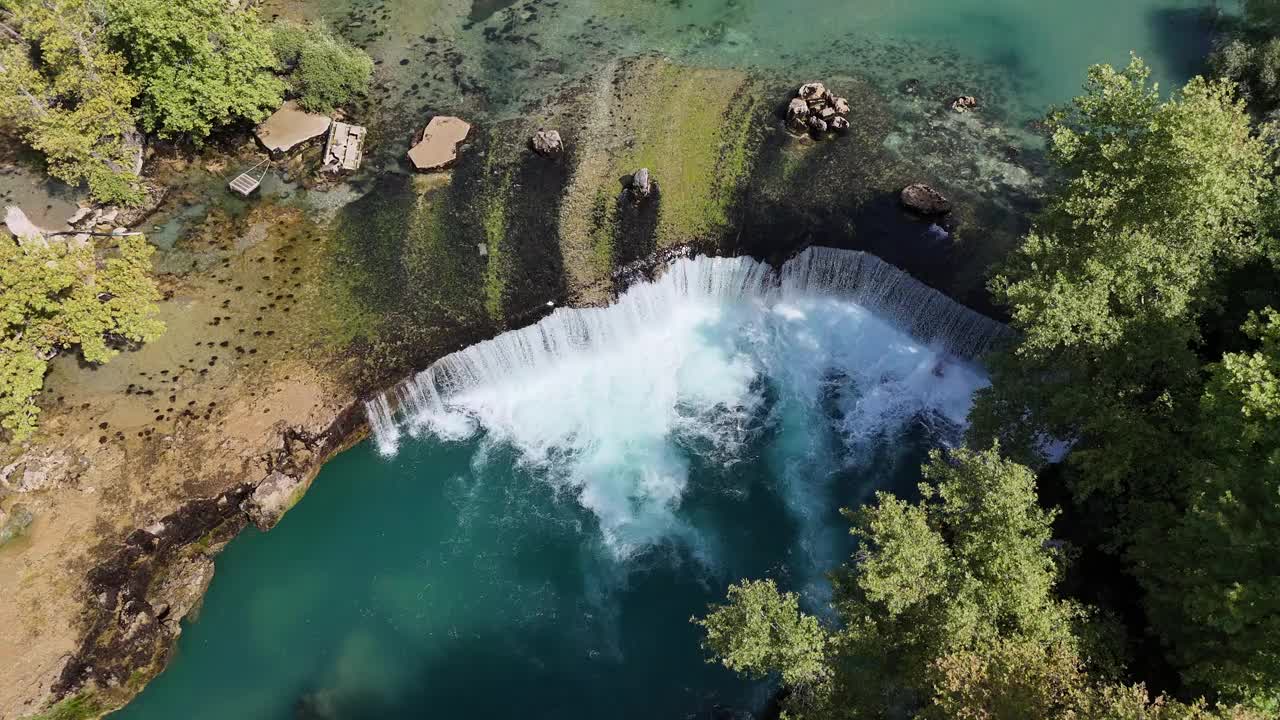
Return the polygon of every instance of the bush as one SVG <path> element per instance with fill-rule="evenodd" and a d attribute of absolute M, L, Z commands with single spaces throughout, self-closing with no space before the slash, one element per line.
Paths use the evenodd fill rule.
<path fill-rule="evenodd" d="M 288 74 L 289 93 L 295 96 L 300 106 L 307 111 L 326 113 L 367 91 L 373 68 L 373 61 L 367 54 L 331 32 L 327 27 L 319 24 L 300 25 L 281 21 L 274 26 L 272 36 L 272 47 L 278 61 L 278 71 Z"/>
<path fill-rule="evenodd" d="M 116 347 L 123 342 L 146 342 L 158 337 L 165 327 L 155 317 L 160 294 L 150 274 L 152 247 L 140 236 L 120 237 L 118 247 L 101 258 L 92 243 L 47 242 L 41 238 L 26 238 L 20 243 L 0 237 L 0 427 L 17 440 L 25 439 L 34 430 L 39 409 L 34 399 L 41 389 L 48 361 L 60 352 L 76 348 L 87 363 L 104 363 L 120 352 Z"/>

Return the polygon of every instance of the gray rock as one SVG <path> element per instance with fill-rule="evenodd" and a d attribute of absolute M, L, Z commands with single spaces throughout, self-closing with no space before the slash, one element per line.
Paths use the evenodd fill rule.
<path fill-rule="evenodd" d="M 818 133 L 822 133 L 828 130 L 828 123 L 818 116 L 812 116 L 809 118 L 808 125 L 811 132 Z"/>
<path fill-rule="evenodd" d="M 562 138 L 557 130 L 545 130 L 539 129 L 532 137 L 530 141 L 531 148 L 538 154 L 545 157 L 554 157 L 560 155 L 564 150 Z"/>
<path fill-rule="evenodd" d="M 850 112 L 850 106 L 847 99 L 842 97 L 836 97 L 833 102 L 832 105 L 836 113 L 842 116 L 847 116 Z"/>
<path fill-rule="evenodd" d="M 821 119 L 829 124 L 830 124 L 831 120 L 837 116 L 837 111 L 833 108 L 828 106 L 822 109 L 818 114 Z"/>
<path fill-rule="evenodd" d="M 847 131 L 850 127 L 849 121 L 845 117 L 837 116 L 833 118 L 829 124 L 829 129 L 839 132 Z"/>
<path fill-rule="evenodd" d="M 788 106 L 786 118 L 788 127 L 797 132 L 802 132 L 806 130 L 807 126 L 807 121 L 810 113 L 808 105 L 803 99 L 797 97 L 792 99 Z"/>
<path fill-rule="evenodd" d="M 950 104 L 952 110 L 963 113 L 978 107 L 978 102 L 976 98 L 972 96 L 962 95 L 954 99 Z"/>
<path fill-rule="evenodd" d="M 906 186 L 901 193 L 901 201 L 904 207 L 911 211 L 924 216 L 934 216 L 948 214 L 952 208 L 951 202 L 943 195 L 929 186 L 921 183 Z"/>
<path fill-rule="evenodd" d="M 244 511 L 260 530 L 270 530 L 279 520 L 293 505 L 301 494 L 302 480 L 278 471 L 270 475 L 260 483 L 242 505 Z"/>
<path fill-rule="evenodd" d="M 652 194 L 654 185 L 647 168 L 641 168 L 633 174 L 630 187 L 630 191 L 633 197 L 638 200 L 646 198 Z"/>

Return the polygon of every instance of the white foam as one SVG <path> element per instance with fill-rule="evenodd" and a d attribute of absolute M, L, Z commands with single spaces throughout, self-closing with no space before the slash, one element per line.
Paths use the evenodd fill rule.
<path fill-rule="evenodd" d="M 896 431 L 913 418 L 928 416 L 963 424 L 973 391 L 986 381 L 981 371 L 966 361 L 1006 332 L 1002 326 L 955 303 L 871 255 L 813 247 L 777 272 L 749 258 L 701 258 L 676 261 L 658 280 L 633 287 L 608 308 L 559 309 L 539 323 L 460 350 L 366 404 L 380 450 L 394 453 L 405 431 L 457 440 L 483 430 L 487 442 L 510 444 L 529 470 L 573 494 L 596 518 L 602 538 L 616 557 L 625 557 L 674 537 L 698 545 L 697 533 L 682 521 L 677 511 L 689 483 L 689 445 L 729 463 L 738 460 L 754 418 L 767 408 L 766 387 L 778 407 L 819 418 L 825 401 L 838 413 L 839 433 L 849 449 Z M 808 491 L 798 488 L 793 509 L 802 516 Z M 810 450 L 830 455 L 841 450 L 797 447 L 788 451 L 801 457 Z"/>

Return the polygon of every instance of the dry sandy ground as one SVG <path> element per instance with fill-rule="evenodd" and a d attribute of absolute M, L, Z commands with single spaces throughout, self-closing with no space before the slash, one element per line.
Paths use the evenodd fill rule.
<path fill-rule="evenodd" d="M 0 720 L 21 717 L 40 711 L 87 629 L 85 573 L 118 550 L 125 536 L 136 528 L 148 528 L 192 498 L 212 497 L 240 483 L 257 483 L 269 474 L 270 456 L 282 448 L 286 434 L 320 436 L 356 399 L 335 380 L 334 357 L 311 334 L 303 318 L 310 314 L 307 277 L 316 271 L 312 259 L 320 236 L 296 211 L 263 205 L 235 224 L 213 217 L 182 250 L 160 260 L 159 269 L 199 268 L 199 272 L 163 276 L 165 336 L 141 349 L 124 353 L 98 369 L 82 366 L 73 358 L 59 358 L 46 382 L 40 431 L 33 441 L 0 457 L 0 512 L 13 516 L 20 505 L 35 516 L 26 532 L 0 550 Z M 318 467 L 323 457 L 307 457 L 304 464 Z"/>

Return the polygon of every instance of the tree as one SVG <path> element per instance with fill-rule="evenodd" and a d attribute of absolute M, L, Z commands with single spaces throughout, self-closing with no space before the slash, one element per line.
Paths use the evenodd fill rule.
<path fill-rule="evenodd" d="M 33 0 L 16 4 L 11 11 L 0 10 L 6 23 L 0 25 L 0 119 L 17 129 L 32 147 L 44 154 L 50 175 L 71 184 L 87 183 L 92 197 L 103 202 L 135 202 L 141 197 L 136 167 L 141 149 L 130 106 L 138 91 L 137 85 L 125 72 L 125 58 L 109 49 L 103 39 L 101 9 L 87 0 Z"/>
<path fill-rule="evenodd" d="M 1133 551 L 1148 595 L 1152 623 L 1169 645 L 1174 660 L 1194 687 L 1280 714 L 1280 570 L 1276 560 L 1280 555 L 1280 312 L 1270 309 L 1249 319 L 1244 330 L 1258 345 L 1253 351 L 1230 353 L 1210 368 L 1210 378 L 1201 401 L 1202 413 L 1196 437 L 1197 459 L 1183 471 L 1189 490 L 1187 506 L 1169 532 L 1142 538 Z"/>
<path fill-rule="evenodd" d="M 1019 458 L 1035 463 L 1036 445 L 1051 437 L 1073 443 L 1074 489 L 1081 498 L 1100 491 L 1109 499 L 1140 494 L 1160 499 L 1175 489 L 1170 479 L 1186 460 L 1184 445 L 1174 439 L 1194 413 L 1200 386 L 1197 319 L 1202 311 L 1220 301 L 1218 272 L 1258 256 L 1262 246 L 1252 228 L 1268 185 L 1266 147 L 1251 131 L 1249 119 L 1228 83 L 1194 79 L 1172 98 L 1161 103 L 1143 62 L 1135 58 L 1123 72 L 1099 65 L 1090 70 L 1084 94 L 1051 118 L 1051 154 L 1064 179 L 1027 238 L 992 283 L 992 292 L 1009 307 L 1021 340 L 1013 349 L 991 360 L 993 387 L 979 394 L 973 417 L 973 438 L 980 443 L 998 437 Z"/>
<path fill-rule="evenodd" d="M 225 0 L 103 0 L 107 9 L 107 31 L 113 44 L 128 60 L 128 72 L 140 85 L 139 117 L 144 128 L 162 137 L 188 136 L 197 139 L 207 136 L 215 127 L 241 120 L 257 122 L 281 102 L 284 83 L 271 72 L 277 63 L 271 49 L 271 34 L 254 10 L 230 11 Z"/>
<path fill-rule="evenodd" d="M 150 257 L 154 250 L 141 236 L 119 236 L 113 248 L 100 248 L 87 241 L 50 241 L 37 237 L 14 241 L 0 239 L 0 426 L 19 441 L 34 430 L 39 409 L 34 398 L 41 388 L 48 361 L 60 352 L 77 349 L 86 362 L 105 363 L 118 353 L 122 342 L 149 342 L 163 333 L 164 325 L 155 318 L 159 293 L 150 275 Z"/>
<path fill-rule="evenodd" d="M 778 593 L 772 583 L 749 583 L 731 588 L 728 605 L 714 608 L 701 623 L 708 633 L 706 646 L 726 667 L 756 675 L 776 671 L 792 690 L 787 709 L 799 717 L 876 717 L 895 707 L 927 706 L 944 687 L 960 668 L 998 656 L 992 648 L 1009 647 L 1031 655 L 1074 654 L 1079 645 L 1072 627 L 1086 619 L 1081 609 L 1052 595 L 1062 555 L 1049 543 L 1052 514 L 1037 507 L 1033 474 L 1026 468 L 1000 458 L 996 450 L 978 453 L 960 449 L 945 457 L 935 451 L 924 472 L 930 483 L 921 485 L 922 500 L 914 505 L 882 492 L 875 505 L 847 514 L 862 544 L 853 563 L 834 575 L 834 605 L 843 627 L 822 631 L 815 620 L 798 612 L 795 595 Z"/>
<path fill-rule="evenodd" d="M 756 677 L 762 677 L 777 671 L 788 686 L 795 687 L 820 684 L 826 677 L 825 654 L 828 638 L 826 632 L 816 619 L 800 611 L 798 597 L 795 593 L 780 593 L 773 580 L 759 580 L 733 585 L 728 589 L 728 603 L 715 609 L 704 619 L 692 619 L 707 632 L 704 647 L 714 653 L 726 667 Z"/>
<path fill-rule="evenodd" d="M 1025 467 L 1001 458 L 994 448 L 986 452 L 956 451 L 945 457 L 935 452 L 926 468 L 921 502 L 911 504 L 882 492 L 874 505 L 849 514 L 862 545 L 851 564 L 836 575 L 835 600 L 839 626 L 825 630 L 816 619 L 801 612 L 795 594 L 779 592 L 771 581 L 746 582 L 730 588 L 727 604 L 713 607 L 700 623 L 708 634 L 703 646 L 727 667 L 757 678 L 775 672 L 787 687 L 785 717 L 800 719 L 913 717 L 930 720 L 1262 720 L 1263 714 L 1237 707 L 1211 709 L 1202 702 L 1185 704 L 1163 697 L 1151 698 L 1143 686 L 1122 684 L 1112 677 L 1121 669 L 1106 646 L 1085 639 L 1092 612 L 1055 596 L 1053 588 L 1063 556 L 1050 540 L 1051 513 L 1038 507 L 1033 474 Z"/>
<path fill-rule="evenodd" d="M 277 70 L 288 75 L 289 93 L 296 96 L 300 106 L 311 112 L 327 113 L 367 90 L 373 67 L 373 61 L 367 54 L 336 36 L 323 24 L 299 25 L 280 21 L 271 29 L 272 47 L 278 61 Z"/>

